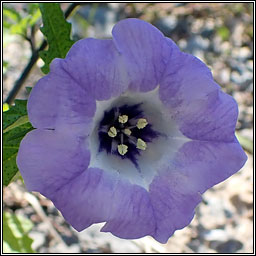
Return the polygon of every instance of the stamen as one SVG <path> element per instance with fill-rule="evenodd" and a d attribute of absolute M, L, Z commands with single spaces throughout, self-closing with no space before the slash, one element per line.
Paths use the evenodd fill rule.
<path fill-rule="evenodd" d="M 139 171 L 138 161 L 141 154 L 142 156 L 142 151 L 149 150 L 150 146 L 146 145 L 149 143 L 160 135 L 157 131 L 153 130 L 150 120 L 147 120 L 147 116 L 143 114 L 143 111 L 139 108 L 142 103 L 135 105 L 126 105 L 113 107 L 109 110 L 104 112 L 103 119 L 100 121 L 98 130 L 99 142 L 99 153 L 104 150 L 106 151 L 106 154 L 110 155 L 124 159 L 130 160 L 136 167 Z"/>
<path fill-rule="evenodd" d="M 129 126 L 125 128 L 127 129 L 132 129 L 138 127 L 134 125 L 135 126 Z"/>
<path fill-rule="evenodd" d="M 126 115 L 120 115 L 118 119 L 119 122 L 123 124 L 127 122 L 128 120 L 128 116 Z"/>
<path fill-rule="evenodd" d="M 120 144 L 119 146 L 118 144 L 118 151 L 120 155 L 125 155 L 128 151 L 128 146 L 124 144 Z"/>
<path fill-rule="evenodd" d="M 136 125 L 138 129 L 142 129 L 146 127 L 148 123 L 146 119 L 145 118 L 141 118 L 137 121 L 137 125 Z"/>
<path fill-rule="evenodd" d="M 124 138 L 124 136 L 122 132 L 120 136 L 121 142 L 121 144 L 123 144 Z"/>
<path fill-rule="evenodd" d="M 131 131 L 131 130 L 126 128 L 125 130 L 124 128 L 124 134 L 127 134 L 125 135 L 130 136 L 132 132 Z"/>
<path fill-rule="evenodd" d="M 117 135 L 117 131 L 115 127 L 113 126 L 109 129 L 108 134 L 109 136 L 113 138 Z"/>
<path fill-rule="evenodd" d="M 142 150 L 146 150 L 147 146 L 146 142 L 139 138 L 138 137 L 137 144 L 136 148 L 137 146 L 137 148 Z"/>
<path fill-rule="evenodd" d="M 136 137 L 131 135 L 130 137 L 129 135 L 128 142 L 134 145 L 137 145 L 137 138 Z"/>
<path fill-rule="evenodd" d="M 116 150 L 118 146 L 118 144 L 116 140 L 112 140 L 111 143 L 111 154 L 115 154 L 114 153 Z"/>

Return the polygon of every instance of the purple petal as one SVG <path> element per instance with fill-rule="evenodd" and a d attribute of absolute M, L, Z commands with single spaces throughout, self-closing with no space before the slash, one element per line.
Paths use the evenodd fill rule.
<path fill-rule="evenodd" d="M 174 43 L 168 43 L 162 33 L 156 28 L 150 24 L 144 21 L 136 19 L 126 19 L 117 23 L 112 30 L 113 38 L 117 48 L 124 57 L 128 70 L 129 75 L 131 80 L 130 89 L 136 91 L 140 91 L 144 92 L 152 90 L 158 85 L 160 80 L 162 77 L 168 60 L 172 51 L 176 48 Z"/>
<path fill-rule="evenodd" d="M 76 230 L 80 231 L 95 223 L 108 221 L 102 229 L 105 232 L 110 232 L 122 238 L 137 238 L 154 233 L 155 222 L 148 194 L 146 190 L 136 185 L 132 185 L 124 180 L 120 180 L 118 175 L 111 175 L 97 168 L 90 168 L 73 180 L 64 186 L 54 194 L 50 196 L 55 205 L 62 213 L 65 218 Z"/>
<path fill-rule="evenodd" d="M 17 158 L 17 164 L 28 190 L 33 191 L 37 191 L 48 197 L 55 193 L 59 188 L 70 182 L 80 174 L 85 171 L 89 163 L 90 153 L 86 147 L 86 143 L 84 139 L 79 137 L 75 137 L 69 134 L 50 130 L 41 130 L 37 129 L 28 133 L 21 142 Z"/>
<path fill-rule="evenodd" d="M 118 52 L 112 40 L 102 40 L 90 38 L 80 40 L 73 45 L 67 55 L 64 62 L 62 64 L 63 69 L 69 74 L 72 79 L 85 88 L 88 94 L 89 94 L 97 100 L 106 100 L 114 96 L 118 96 L 126 90 L 128 86 L 129 80 L 123 58 Z"/>
<path fill-rule="evenodd" d="M 191 141 L 184 144 L 173 159 L 167 163 L 168 167 L 163 167 L 159 174 L 153 181 L 150 186 L 150 196 L 156 220 L 156 230 L 154 238 L 160 242 L 165 243 L 175 230 L 180 229 L 188 225 L 191 221 L 194 215 L 195 208 L 201 200 L 201 194 L 216 184 L 226 179 L 238 171 L 243 166 L 246 161 L 247 157 L 238 142 L 229 143 L 213 142 Z"/>
<path fill-rule="evenodd" d="M 61 68 L 61 62 L 64 60 L 56 59 L 51 63 L 51 72 L 46 76 L 40 79 L 31 92 L 28 102 L 28 113 L 30 121 L 35 128 L 47 129 L 48 128 L 65 130 L 63 129 L 68 129 L 73 132 L 80 130 L 85 134 L 88 133 L 88 128 L 96 109 L 96 101 L 78 84 Z"/>
<path fill-rule="evenodd" d="M 221 91 L 219 85 L 216 84 L 213 79 L 210 71 L 205 64 L 195 57 L 191 55 L 176 51 L 174 51 L 169 63 L 165 74 L 163 80 L 160 85 L 160 98 L 178 124 L 182 133 L 186 136 L 192 139 L 199 140 L 218 141 L 229 142 L 233 141 L 238 112 L 237 105 L 234 99 Z"/>
<path fill-rule="evenodd" d="M 194 210 L 197 205 L 201 200 L 201 195 L 191 186 L 189 178 L 184 175 L 177 170 L 171 168 L 167 168 L 167 169 L 154 179 L 150 186 L 150 196 L 153 208 L 156 221 L 156 228 L 155 233 L 153 236 L 156 240 L 162 243 L 166 243 L 175 230 L 180 229 L 188 225 L 191 221 L 194 215 Z"/>
<path fill-rule="evenodd" d="M 239 143 L 235 140 L 234 142 L 228 143 L 217 142 L 197 141 L 191 141 L 184 144 L 177 154 L 174 160 L 174 164 L 179 171 L 186 176 L 187 176 L 191 184 L 196 187 L 198 192 L 202 193 L 211 187 L 223 181 L 235 173 L 240 170 L 245 163 L 247 159 L 246 155 Z"/>

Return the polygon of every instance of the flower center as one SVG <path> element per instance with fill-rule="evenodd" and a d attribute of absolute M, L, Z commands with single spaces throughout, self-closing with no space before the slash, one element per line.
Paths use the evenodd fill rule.
<path fill-rule="evenodd" d="M 148 121 L 140 107 L 141 104 L 128 105 L 126 104 L 119 107 L 114 107 L 110 110 L 104 112 L 104 116 L 100 123 L 98 133 L 100 145 L 99 146 L 99 151 L 105 151 L 109 154 L 117 155 L 122 158 L 126 158 L 130 160 L 138 168 L 137 157 L 140 156 L 143 151 L 147 150 L 148 145 L 152 140 L 160 135 L 159 133 L 153 130 L 152 126 Z"/>
<path fill-rule="evenodd" d="M 89 168 L 99 168 L 114 175 L 119 175 L 129 180 L 132 184 L 136 184 L 142 186 L 148 191 L 153 178 L 169 163 L 181 146 L 189 140 L 179 131 L 177 124 L 173 121 L 166 108 L 163 105 L 159 98 L 159 87 L 149 92 L 136 92 L 128 91 L 121 95 L 105 101 L 96 101 L 96 109 L 89 138 L 90 158 Z"/>

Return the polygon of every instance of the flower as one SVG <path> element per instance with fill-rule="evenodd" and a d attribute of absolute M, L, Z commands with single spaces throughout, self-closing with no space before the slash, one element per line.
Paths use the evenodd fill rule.
<path fill-rule="evenodd" d="M 52 200 L 64 217 L 76 230 L 80 231 L 95 223 L 106 222 L 102 230 L 122 238 L 133 239 L 149 235 L 164 244 L 173 233 L 189 224 L 193 217 L 195 207 L 200 203 L 202 193 L 216 184 L 223 181 L 236 172 L 243 166 L 247 158 L 234 134 L 238 111 L 236 102 L 232 97 L 222 92 L 219 85 L 214 82 L 211 72 L 201 61 L 192 55 L 181 52 L 172 40 L 166 37 L 153 26 L 144 21 L 136 19 L 128 19 L 118 22 L 113 29 L 113 40 L 102 40 L 89 38 L 80 40 L 73 45 L 65 59 L 53 59 L 50 73 L 39 80 L 31 92 L 28 102 L 28 113 L 30 121 L 36 129 L 27 134 L 21 143 L 17 158 L 17 163 L 28 190 L 37 191 Z"/>

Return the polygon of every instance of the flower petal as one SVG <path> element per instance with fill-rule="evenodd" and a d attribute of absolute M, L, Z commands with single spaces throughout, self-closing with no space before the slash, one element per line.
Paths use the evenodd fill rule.
<path fill-rule="evenodd" d="M 180 229 L 188 225 L 191 221 L 194 215 L 194 210 L 196 206 L 201 200 L 201 196 L 190 184 L 190 180 L 185 176 L 177 170 L 172 170 L 171 168 L 167 168 L 167 169 L 154 179 L 150 186 L 150 197 L 154 211 L 156 222 L 156 228 L 155 233 L 153 236 L 156 240 L 162 243 L 166 243 L 171 235 L 176 231 L 174 230 Z"/>
<path fill-rule="evenodd" d="M 78 41 L 72 46 L 62 64 L 63 69 L 79 84 L 96 100 L 106 100 L 114 96 L 118 96 L 126 90 L 128 86 L 129 80 L 124 62 L 122 57 L 118 52 L 112 40 L 102 40 L 89 38 Z"/>
<path fill-rule="evenodd" d="M 247 159 L 246 155 L 239 143 L 235 140 L 234 142 L 228 143 L 215 142 L 197 141 L 191 141 L 184 144 L 177 154 L 174 160 L 174 164 L 181 172 L 189 178 L 191 184 L 193 184 L 197 187 L 197 191 L 201 193 L 205 192 L 209 188 L 223 181 L 235 173 L 240 170 L 245 163 Z"/>
<path fill-rule="evenodd" d="M 108 221 L 102 229 L 105 232 L 110 232 L 122 238 L 137 238 L 154 233 L 155 224 L 149 197 L 146 190 L 136 185 L 132 185 L 124 180 L 120 180 L 119 175 L 109 175 L 100 169 L 94 168 L 90 168 L 73 180 L 64 186 L 58 191 L 50 197 L 54 204 L 61 212 L 65 218 L 76 230 L 80 231 L 95 223 Z"/>
<path fill-rule="evenodd" d="M 41 130 L 37 129 L 28 133 L 21 142 L 17 158 L 17 164 L 28 190 L 33 191 L 37 191 L 48 197 L 49 197 L 58 189 L 75 178 L 81 173 L 85 171 L 89 164 L 90 154 L 87 148 L 84 138 L 73 136 L 52 130 Z"/>
<path fill-rule="evenodd" d="M 162 76 L 171 53 L 176 48 L 170 43 L 168 44 L 162 33 L 156 28 L 150 24 L 144 21 L 136 19 L 126 19 L 117 23 L 112 30 L 113 38 L 117 48 L 124 57 L 128 70 L 131 81 L 130 90 L 146 92 L 154 89 L 159 83 Z"/>
<path fill-rule="evenodd" d="M 78 131 L 78 129 L 88 133 L 87 125 L 89 125 L 95 112 L 96 106 L 95 100 L 78 84 L 62 69 L 61 65 L 62 59 L 55 59 L 51 64 L 51 72 L 47 75 L 39 80 L 33 89 L 29 97 L 28 104 L 28 113 L 30 121 L 35 128 L 47 129 L 48 128 L 65 130 L 63 129 L 68 129 L 73 132 Z"/>
<path fill-rule="evenodd" d="M 175 157 L 165 165 L 150 185 L 150 196 L 156 219 L 156 231 L 154 238 L 160 242 L 165 243 L 175 230 L 180 229 L 189 224 L 193 217 L 195 208 L 201 200 L 201 194 L 216 184 L 226 179 L 238 171 L 244 164 L 247 158 L 244 152 L 238 142 L 229 143 L 198 141 L 191 141 L 184 144 L 177 153 Z"/>
<path fill-rule="evenodd" d="M 234 140 L 234 134 L 238 111 L 236 102 L 232 97 L 222 92 L 221 91 L 219 85 L 214 82 L 210 71 L 207 66 L 194 56 L 180 52 L 174 51 L 167 68 L 163 80 L 160 85 L 160 97 L 162 101 L 168 109 L 173 118 L 177 121 L 181 131 L 184 135 L 192 139 L 198 140 L 217 141 L 230 142 Z"/>

